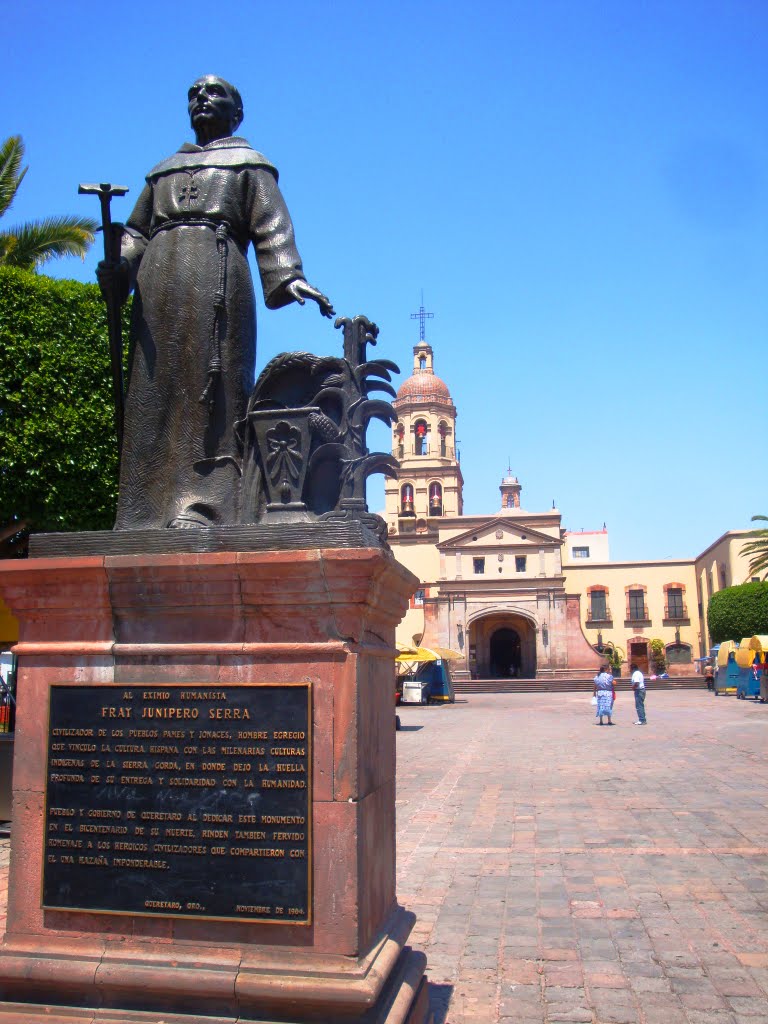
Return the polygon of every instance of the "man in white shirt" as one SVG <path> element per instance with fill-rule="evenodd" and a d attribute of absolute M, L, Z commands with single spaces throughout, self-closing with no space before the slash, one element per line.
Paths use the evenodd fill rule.
<path fill-rule="evenodd" d="M 634 692 L 637 720 L 634 724 L 639 725 L 646 725 L 645 702 L 646 687 L 645 686 L 644 676 L 636 664 L 631 664 L 631 671 L 632 673 L 631 678 L 632 688 Z"/>

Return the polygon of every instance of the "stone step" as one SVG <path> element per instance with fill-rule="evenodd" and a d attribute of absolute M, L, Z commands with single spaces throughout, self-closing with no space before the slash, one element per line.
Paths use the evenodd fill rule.
<path fill-rule="evenodd" d="M 456 694 L 469 695 L 475 693 L 521 693 L 588 692 L 593 690 L 593 677 L 573 677 L 552 679 L 493 679 L 487 680 L 453 681 Z M 665 680 L 651 680 L 646 677 L 646 687 L 650 690 L 706 689 L 706 683 L 701 675 L 672 677 Z M 631 691 L 631 680 L 619 678 L 615 680 L 616 691 Z"/>

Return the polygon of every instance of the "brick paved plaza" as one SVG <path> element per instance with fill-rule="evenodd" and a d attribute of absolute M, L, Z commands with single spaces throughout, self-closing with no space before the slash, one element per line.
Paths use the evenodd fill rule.
<path fill-rule="evenodd" d="M 704 691 L 648 692 L 648 727 L 635 727 L 632 694 L 619 693 L 615 728 L 596 728 L 588 695 L 485 695 L 449 707 L 400 709 L 404 730 L 398 734 L 398 890 L 401 901 L 419 915 L 413 942 L 427 952 L 436 1021 L 464 1024 L 567 1022 L 640 1022 L 644 1024 L 757 1024 L 768 1021 L 768 844 L 767 707 L 729 697 L 716 698 Z"/>
<path fill-rule="evenodd" d="M 427 952 L 436 1024 L 579 1022 L 661 1024 L 760 1024 L 768 1021 L 768 794 L 766 766 L 768 707 L 696 691 L 649 692 L 647 728 L 633 727 L 632 695 L 620 692 L 614 729 L 594 727 L 589 695 L 486 695 L 447 707 L 400 709 L 403 730 L 398 735 L 398 839 L 400 900 L 419 915 L 412 942 Z M 0 913 L 4 914 L 9 842 L 0 840 Z"/>

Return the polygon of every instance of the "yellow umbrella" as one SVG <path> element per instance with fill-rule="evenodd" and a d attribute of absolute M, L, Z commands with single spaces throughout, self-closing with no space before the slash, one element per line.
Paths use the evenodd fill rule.
<path fill-rule="evenodd" d="M 396 672 L 398 679 L 416 675 L 420 664 L 432 663 L 442 661 L 461 660 L 463 655 L 449 648 L 437 647 L 419 647 L 407 648 L 406 645 L 398 644 L 397 646 L 400 652 L 395 659 L 396 665 Z M 451 689 L 449 694 L 442 693 L 434 695 L 430 698 L 437 701 L 453 699 L 453 692 Z M 447 674 L 447 665 L 444 670 Z"/>
<path fill-rule="evenodd" d="M 415 663 L 425 663 L 440 660 L 458 660 L 464 656 L 457 652 L 447 648 L 437 647 L 430 648 L 422 647 L 415 647 L 409 648 L 404 645 L 397 644 L 400 651 L 395 660 L 400 663 L 414 662 Z"/>
<path fill-rule="evenodd" d="M 437 657 L 443 660 L 459 660 L 463 658 L 462 654 L 451 649 L 440 647 L 434 647 L 429 649 L 435 653 Z"/>
<path fill-rule="evenodd" d="M 399 663 L 416 662 L 420 663 L 438 660 L 439 656 L 431 650 L 426 648 L 417 647 L 404 650 L 396 656 L 395 661 Z"/>

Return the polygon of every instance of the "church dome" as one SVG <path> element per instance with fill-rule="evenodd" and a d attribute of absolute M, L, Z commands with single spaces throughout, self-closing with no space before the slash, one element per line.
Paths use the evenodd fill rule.
<path fill-rule="evenodd" d="M 452 400 L 447 385 L 430 370 L 417 370 L 402 383 L 397 393 L 397 401 L 426 402 L 432 401 L 445 402 L 452 404 Z"/>

